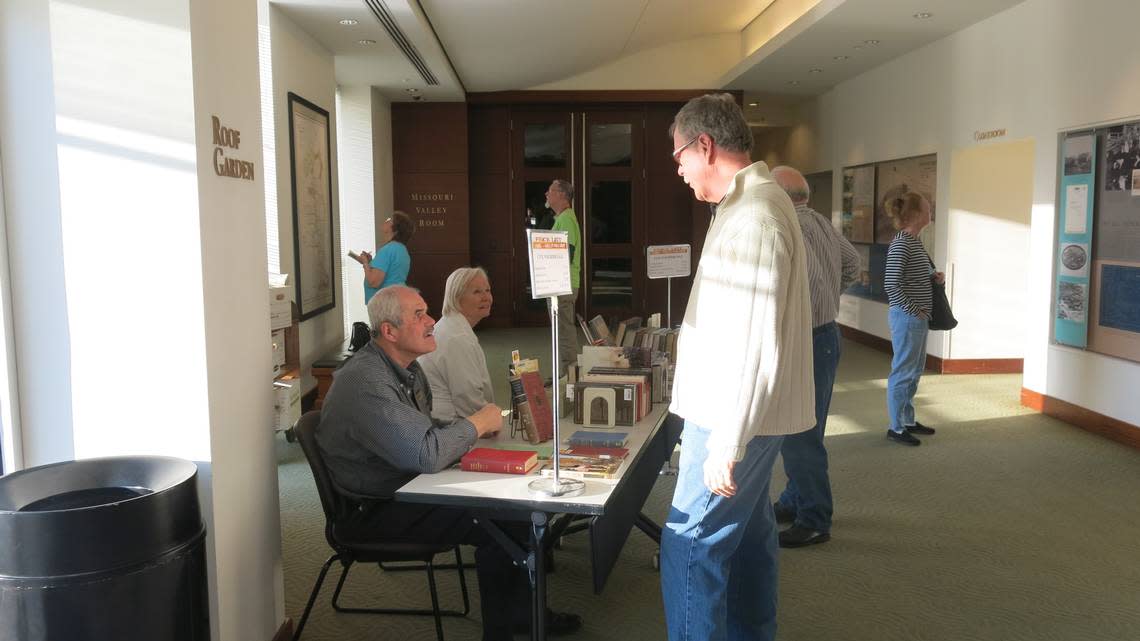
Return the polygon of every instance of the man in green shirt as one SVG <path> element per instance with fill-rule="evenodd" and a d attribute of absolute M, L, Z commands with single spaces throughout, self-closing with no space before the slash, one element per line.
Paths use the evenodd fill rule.
<path fill-rule="evenodd" d="M 559 344 L 560 376 L 565 373 L 568 367 L 576 362 L 578 347 L 575 320 L 575 305 L 580 285 L 581 259 L 581 234 L 576 215 L 571 206 L 574 194 L 574 186 L 569 180 L 555 179 L 545 194 L 548 207 L 557 214 L 551 231 L 564 231 L 568 233 L 572 294 L 558 297 Z"/>

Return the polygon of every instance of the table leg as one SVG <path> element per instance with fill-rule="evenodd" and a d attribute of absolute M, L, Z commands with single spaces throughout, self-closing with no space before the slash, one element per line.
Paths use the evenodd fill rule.
<path fill-rule="evenodd" d="M 528 576 L 531 584 L 531 596 L 532 622 L 531 637 L 532 641 L 545 641 L 546 637 L 546 574 L 544 545 L 549 523 L 549 516 L 542 512 L 532 512 L 531 519 L 530 548 L 527 559 Z"/>

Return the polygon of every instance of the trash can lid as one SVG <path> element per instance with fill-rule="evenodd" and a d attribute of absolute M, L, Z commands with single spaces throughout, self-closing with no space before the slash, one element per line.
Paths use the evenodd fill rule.
<path fill-rule="evenodd" d="M 41 577 L 111 570 L 158 557 L 202 535 L 202 525 L 196 485 L 197 465 L 179 458 L 152 456 L 124 456 L 70 461 L 31 468 L 0 478 L 0 540 L 12 543 L 0 547 L 0 576 Z"/>

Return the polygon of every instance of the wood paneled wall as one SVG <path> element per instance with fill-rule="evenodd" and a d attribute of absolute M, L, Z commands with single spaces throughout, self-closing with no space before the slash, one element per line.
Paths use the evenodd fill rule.
<path fill-rule="evenodd" d="M 408 213 L 418 226 L 409 248 L 413 260 L 409 283 L 421 289 L 431 309 L 438 316 L 446 276 L 456 267 L 469 264 L 483 267 L 489 275 L 496 300 L 491 315 L 480 327 L 510 327 L 514 321 L 511 307 L 521 285 L 512 283 L 512 240 L 512 204 L 511 110 L 534 106 L 511 101 L 500 103 L 488 96 L 468 103 L 395 103 L 392 107 L 394 186 L 396 207 Z M 617 107 L 645 109 L 646 194 L 649 215 L 648 244 L 693 243 L 695 269 L 701 244 L 710 221 L 708 205 L 698 202 L 676 172 L 668 126 L 683 101 L 695 93 L 685 91 L 686 95 L 654 96 L 641 102 L 613 104 Z M 646 281 L 646 309 L 640 313 L 666 312 L 666 280 Z M 675 324 L 682 320 L 692 277 L 672 280 L 672 319 Z M 564 105 L 568 110 L 579 106 L 600 107 L 595 101 Z"/>
<path fill-rule="evenodd" d="M 408 282 L 421 290 L 433 316 L 439 316 L 446 277 L 456 268 L 470 264 L 470 197 L 468 179 L 468 132 L 467 105 L 463 103 L 394 103 L 392 108 L 393 185 L 395 208 L 409 214 L 416 226 L 416 231 L 408 246 L 412 264 Z"/>
<path fill-rule="evenodd" d="M 484 268 L 488 273 L 495 299 L 490 316 L 480 324 L 486 327 L 509 327 L 512 323 L 513 289 L 511 279 L 512 259 L 509 107 L 502 106 L 473 106 L 468 110 L 471 214 L 470 248 L 472 263 Z"/>

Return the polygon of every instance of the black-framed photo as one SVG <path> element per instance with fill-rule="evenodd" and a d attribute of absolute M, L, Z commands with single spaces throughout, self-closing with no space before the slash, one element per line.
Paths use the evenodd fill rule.
<path fill-rule="evenodd" d="M 288 95 L 290 162 L 294 235 L 294 279 L 300 320 L 305 320 L 335 307 L 335 262 L 331 173 L 331 137 L 329 112 L 289 91 Z"/>

